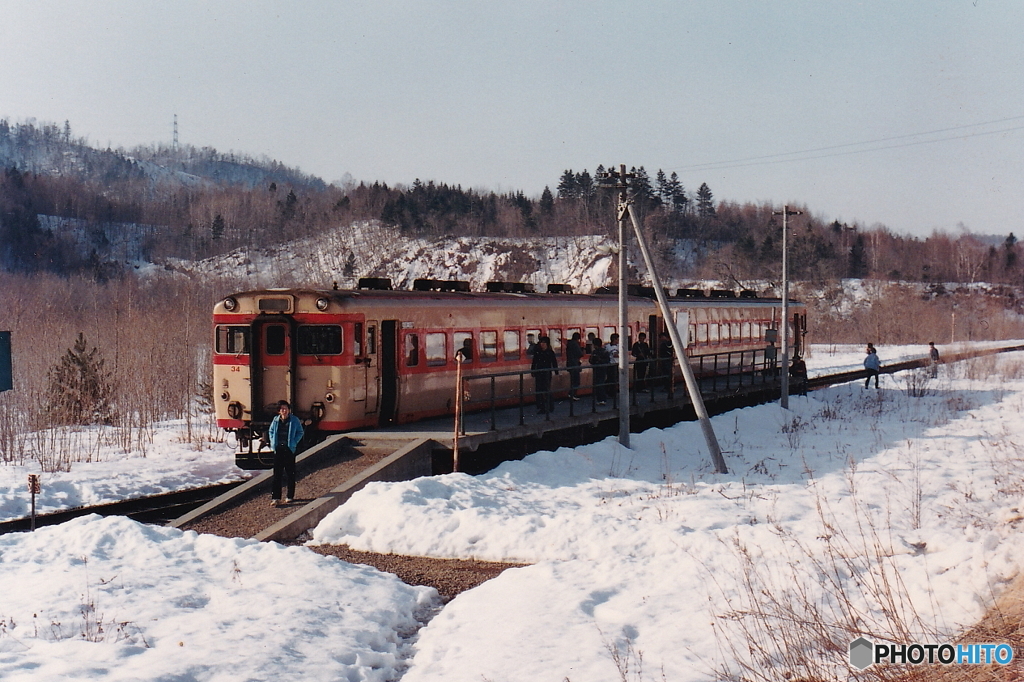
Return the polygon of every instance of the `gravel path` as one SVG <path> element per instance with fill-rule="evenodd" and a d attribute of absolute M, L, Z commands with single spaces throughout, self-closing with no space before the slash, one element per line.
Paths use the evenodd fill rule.
<path fill-rule="evenodd" d="M 389 455 L 405 442 L 371 447 L 342 446 L 327 462 L 299 464 L 296 499 L 290 506 L 270 507 L 269 485 L 240 500 L 237 505 L 188 524 L 182 529 L 228 537 L 251 537 Z M 445 601 L 498 575 L 504 570 L 524 565 L 470 560 L 440 559 L 356 551 L 344 546 L 311 546 L 310 550 L 349 562 L 370 565 L 380 570 L 394 574 L 408 584 L 434 587 Z M 302 545 L 302 537 L 292 544 Z"/>

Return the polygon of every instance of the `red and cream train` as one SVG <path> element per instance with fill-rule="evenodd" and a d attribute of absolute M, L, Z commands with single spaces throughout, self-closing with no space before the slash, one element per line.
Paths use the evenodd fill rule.
<path fill-rule="evenodd" d="M 491 374 L 528 370 L 527 336 L 548 335 L 563 367 L 565 341 L 578 331 L 585 339 L 590 331 L 605 340 L 618 329 L 617 296 L 612 293 L 580 294 L 564 293 L 569 287 L 550 285 L 548 293 L 534 293 L 529 285 L 490 283 L 487 292 L 470 292 L 466 283 L 418 280 L 414 290 L 391 290 L 389 280 L 367 278 L 357 290 L 270 289 L 232 294 L 216 304 L 214 311 L 214 394 L 218 426 L 238 435 L 238 466 L 261 469 L 267 462 L 252 444 L 264 434 L 279 400 L 288 400 L 313 435 L 410 422 L 453 413 L 457 349 L 469 344 L 472 358 L 462 366 L 465 374 Z M 675 321 L 688 340 L 686 354 L 694 364 L 701 356 L 731 351 L 764 349 L 780 324 L 781 302 L 716 291 L 710 297 L 689 289 L 668 300 Z M 652 296 L 629 296 L 630 336 L 643 331 L 654 341 L 665 323 Z M 806 320 L 805 307 L 795 303 L 790 309 L 790 338 L 798 352 Z M 519 377 L 499 378 L 498 395 L 518 395 Z M 568 375 L 561 371 L 552 388 L 557 392 L 568 389 Z"/>

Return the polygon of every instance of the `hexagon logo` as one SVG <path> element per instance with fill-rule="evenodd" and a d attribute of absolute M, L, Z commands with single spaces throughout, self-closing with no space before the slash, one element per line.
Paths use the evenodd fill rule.
<path fill-rule="evenodd" d="M 849 661 L 851 665 L 859 670 L 863 670 L 873 664 L 873 654 L 874 646 L 872 642 L 863 637 L 859 637 L 851 642 L 849 646 Z"/>

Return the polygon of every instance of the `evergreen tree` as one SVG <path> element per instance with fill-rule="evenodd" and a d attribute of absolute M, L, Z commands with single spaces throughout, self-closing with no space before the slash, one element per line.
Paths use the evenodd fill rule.
<path fill-rule="evenodd" d="M 702 219 L 707 219 L 715 215 L 715 210 L 713 200 L 713 195 L 710 189 L 706 183 L 702 183 L 697 192 L 697 208 L 698 216 Z"/>
<path fill-rule="evenodd" d="M 848 271 L 848 276 L 854 278 L 862 278 L 868 276 L 868 265 L 865 241 L 863 235 L 858 235 L 853 244 L 849 252 Z"/>
<path fill-rule="evenodd" d="M 88 351 L 84 334 L 80 332 L 73 346 L 48 373 L 47 411 L 52 424 L 75 425 L 110 423 L 112 416 L 113 387 L 110 373 L 104 369 L 105 361 L 96 346 Z"/>
<path fill-rule="evenodd" d="M 657 170 L 655 182 L 655 192 L 663 204 L 671 205 L 671 193 L 668 187 L 668 180 L 662 168 Z"/>
<path fill-rule="evenodd" d="M 545 187 L 540 198 L 539 205 L 540 210 L 543 215 L 551 215 L 554 211 L 554 198 L 548 186 Z"/>
<path fill-rule="evenodd" d="M 680 213 L 685 213 L 689 201 L 686 195 L 685 190 L 676 172 L 672 172 L 669 180 L 666 186 L 668 195 L 667 201 L 673 210 Z"/>
<path fill-rule="evenodd" d="M 579 197 L 579 191 L 577 181 L 577 177 L 570 168 L 563 172 L 557 188 L 559 198 L 566 199 L 572 199 Z"/>
<path fill-rule="evenodd" d="M 214 219 L 211 226 L 211 238 L 214 240 L 218 240 L 224 235 L 225 229 L 225 222 L 223 217 L 221 214 L 217 214 Z"/>
<path fill-rule="evenodd" d="M 592 199 L 596 193 L 596 186 L 591 176 L 587 170 L 585 170 L 576 175 L 576 187 L 577 197 L 587 200 Z"/>

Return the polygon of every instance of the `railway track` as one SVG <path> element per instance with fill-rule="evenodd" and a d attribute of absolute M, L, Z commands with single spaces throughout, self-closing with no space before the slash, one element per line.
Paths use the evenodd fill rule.
<path fill-rule="evenodd" d="M 97 514 L 104 516 L 121 515 L 144 523 L 163 524 L 222 495 L 240 485 L 242 481 L 235 482 L 124 500 L 105 504 L 85 506 L 37 515 L 35 521 L 36 527 L 59 524 L 84 515 Z M 31 530 L 32 520 L 29 516 L 8 521 L 0 522 L 0 534 Z"/>
<path fill-rule="evenodd" d="M 319 500 L 330 499 L 337 504 L 368 480 L 382 480 L 366 473 L 377 466 L 392 452 L 400 451 L 402 442 L 384 440 L 375 444 L 360 444 L 342 436 L 338 440 L 322 444 L 301 470 L 297 502 L 290 508 L 273 509 L 268 506 L 265 488 L 270 483 L 258 476 L 247 482 L 242 481 L 42 514 L 36 517 L 36 526 L 57 524 L 88 514 L 123 515 L 141 522 L 169 525 L 235 537 L 255 537 L 289 542 L 300 533 L 288 537 L 288 532 L 266 532 L 290 516 L 299 516 L 298 524 L 303 523 L 298 511 Z M 812 390 L 866 378 L 867 370 L 859 369 L 811 377 L 807 386 Z M 1007 352 L 1024 351 L 1024 344 L 946 354 L 943 364 Z M 929 366 L 929 358 L 918 358 L 884 365 L 880 373 L 893 374 Z M 0 534 L 30 530 L 32 519 L 26 517 L 0 522 Z M 343 481 L 350 482 L 360 477 L 364 479 L 349 486 L 349 492 L 337 493 L 336 486 Z M 210 512 L 185 521 L 190 513 L 210 506 Z M 396 480 L 393 472 L 382 477 Z"/>

